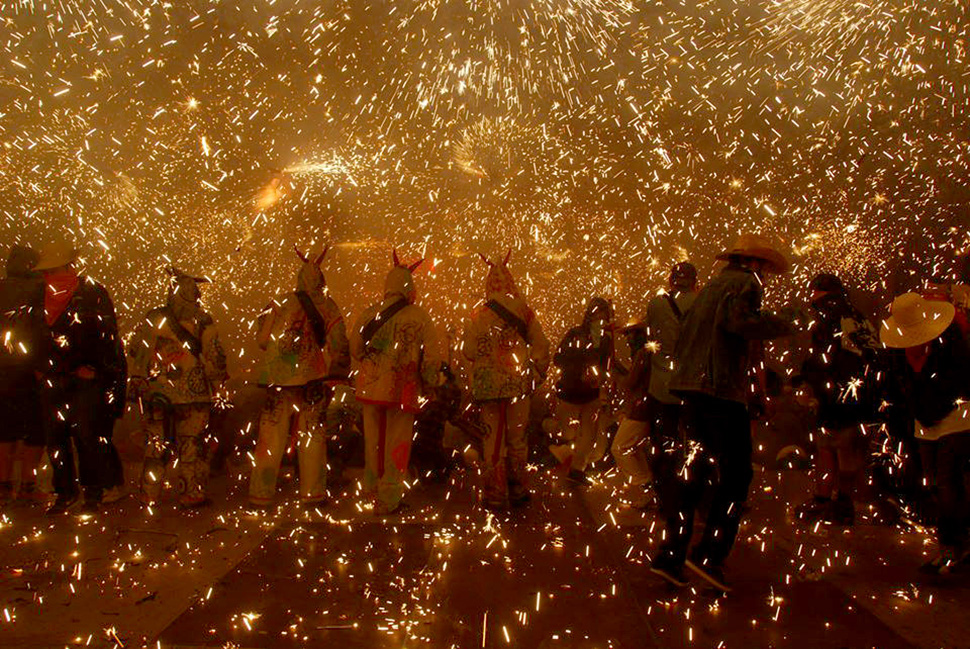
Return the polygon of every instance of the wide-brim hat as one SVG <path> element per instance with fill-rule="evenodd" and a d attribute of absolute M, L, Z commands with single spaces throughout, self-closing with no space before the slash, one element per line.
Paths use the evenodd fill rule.
<path fill-rule="evenodd" d="M 910 292 L 899 296 L 892 303 L 891 316 L 883 322 L 880 332 L 880 340 L 889 348 L 906 348 L 919 346 L 928 343 L 941 335 L 953 322 L 955 315 L 955 306 L 948 302 L 926 299 L 918 294 Z"/>
<path fill-rule="evenodd" d="M 39 271 L 44 271 L 63 267 L 69 265 L 77 260 L 77 253 L 76 249 L 72 243 L 66 240 L 56 240 L 42 247 L 39 254 L 39 260 L 32 270 Z"/>
<path fill-rule="evenodd" d="M 717 256 L 718 260 L 727 261 L 736 257 L 743 257 L 759 259 L 767 263 L 766 271 L 778 274 L 784 274 L 790 271 L 790 263 L 783 251 L 781 242 L 760 234 L 742 234 L 730 249 Z"/>
<path fill-rule="evenodd" d="M 208 278 L 191 274 L 173 266 L 169 266 L 166 270 L 170 276 L 177 280 L 186 279 L 194 281 L 197 283 L 209 283 L 210 281 Z"/>

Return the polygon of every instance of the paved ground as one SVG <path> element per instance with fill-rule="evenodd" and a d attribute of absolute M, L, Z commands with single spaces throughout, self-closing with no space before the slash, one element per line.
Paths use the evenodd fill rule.
<path fill-rule="evenodd" d="M 257 516 L 240 511 L 242 480 L 216 480 L 212 488 L 216 506 L 188 516 L 165 504 L 149 515 L 128 499 L 93 519 L 45 519 L 38 510 L 15 508 L 4 513 L 0 533 L 0 647 L 97 646 L 222 647 L 338 646 L 343 648 L 414 647 L 741 647 L 970 647 L 970 574 L 929 583 L 915 571 L 931 549 L 926 532 L 861 524 L 852 529 L 804 529 L 786 520 L 787 504 L 804 498 L 807 480 L 803 473 L 759 473 L 747 523 L 728 567 L 736 590 L 721 598 L 696 585 L 676 592 L 650 576 L 645 567 L 660 534 L 651 514 L 621 512 L 613 502 L 609 476 L 583 494 L 546 474 L 538 476 L 535 501 L 525 511 L 495 519 L 476 509 L 467 475 L 456 475 L 449 485 L 417 485 L 408 497 L 412 508 L 398 519 L 381 520 L 360 509 L 352 481 L 325 511 L 305 513 L 286 503 L 273 515 Z"/>

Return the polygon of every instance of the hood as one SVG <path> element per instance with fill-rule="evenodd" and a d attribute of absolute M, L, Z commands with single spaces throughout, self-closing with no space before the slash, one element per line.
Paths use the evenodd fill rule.
<path fill-rule="evenodd" d="M 319 256 L 314 259 L 309 258 L 297 248 L 294 245 L 294 250 L 303 263 L 297 278 L 297 291 L 310 293 L 322 291 L 326 286 L 325 278 L 320 267 L 326 256 L 329 249 L 329 245 L 324 248 Z"/>
<path fill-rule="evenodd" d="M 511 256 L 512 251 L 511 248 L 504 259 L 500 264 L 496 264 L 491 261 L 483 254 L 479 253 L 479 257 L 489 268 L 485 283 L 485 296 L 487 300 L 493 300 L 503 296 L 517 299 L 521 297 L 519 293 L 514 279 L 508 268 L 508 264 Z"/>
<path fill-rule="evenodd" d="M 208 283 L 207 279 L 190 275 L 173 267 L 167 270 L 170 276 L 167 304 L 180 319 L 188 319 L 194 316 L 200 307 L 198 303 L 202 293 L 199 288 L 199 283 Z"/>
<path fill-rule="evenodd" d="M 38 254 L 28 247 L 17 245 L 11 247 L 6 266 L 6 273 L 8 277 L 28 278 L 33 275 L 33 269 L 36 265 L 39 259 Z"/>
<path fill-rule="evenodd" d="M 413 303 L 416 298 L 416 290 L 412 273 L 409 268 L 402 266 L 395 266 L 388 274 L 385 281 L 385 289 L 384 294 L 385 298 L 394 297 L 404 297 L 409 303 Z"/>
<path fill-rule="evenodd" d="M 613 321 L 613 308 L 609 301 L 601 297 L 592 297 L 588 303 L 583 320 L 583 326 L 588 330 L 594 321 L 609 323 Z"/>
<path fill-rule="evenodd" d="M 396 296 L 404 297 L 410 303 L 414 303 L 416 299 L 416 290 L 413 277 L 413 271 L 417 269 L 423 261 L 423 258 L 409 265 L 402 264 L 395 249 L 392 255 L 394 266 L 388 274 L 385 281 L 385 288 L 384 297 L 388 298 Z"/>

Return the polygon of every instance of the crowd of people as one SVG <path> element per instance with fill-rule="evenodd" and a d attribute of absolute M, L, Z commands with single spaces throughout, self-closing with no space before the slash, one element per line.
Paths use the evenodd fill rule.
<path fill-rule="evenodd" d="M 945 575 L 968 561 L 970 397 L 966 267 L 955 278 L 927 277 L 923 291 L 899 295 L 879 328 L 863 314 L 838 276 L 822 272 L 811 280 L 809 309 L 780 315 L 761 308 L 770 277 L 790 272 L 790 263 L 777 240 L 746 233 L 717 258 L 725 264 L 702 289 L 694 266 L 684 261 L 672 266 L 668 286 L 649 301 L 643 321 L 620 327 L 608 299 L 592 297 L 582 320 L 553 348 L 509 269 L 510 258 L 482 261 L 488 267 L 483 296 L 450 346 L 440 340 L 431 316 L 417 301 L 414 272 L 421 262 L 404 264 L 395 251 L 382 296 L 348 328 L 320 270 L 328 250 L 314 256 L 295 250 L 300 263 L 293 291 L 275 299 L 258 315 L 256 341 L 262 353 L 255 381 L 263 392 L 248 490 L 251 508 L 273 507 L 283 459 L 295 455 L 301 506 L 320 509 L 328 498 L 328 411 L 351 385 L 364 441 L 364 486 L 372 496 L 375 515 L 390 516 L 403 508 L 413 466 L 430 452 L 432 465 L 451 462 L 443 441 L 446 426 L 463 442 L 450 447 L 478 468 L 481 505 L 495 511 L 529 504 L 531 465 L 546 460 L 579 489 L 612 461 L 624 484 L 622 498 L 630 509 L 656 508 L 665 531 L 650 570 L 673 585 L 684 586 L 688 570 L 722 592 L 730 589 L 723 572 L 742 521 L 753 476 L 752 422 L 775 415 L 779 379 L 789 385 L 798 404 L 813 415 L 814 495 L 792 511 L 799 520 L 852 526 L 862 486 L 906 497 L 938 528 L 939 553 L 922 569 Z M 184 508 L 208 505 L 213 402 L 224 394 L 229 372 L 217 325 L 199 300 L 204 279 L 170 266 L 165 303 L 149 312 L 124 346 L 106 288 L 78 272 L 75 247 L 62 239 L 39 250 L 13 246 L 0 294 L 0 500 L 42 501 L 36 475 L 46 449 L 54 481 L 49 514 L 92 513 L 125 494 L 123 463 L 113 442 L 114 423 L 130 408 L 144 422 L 144 454 L 137 495 L 151 507 L 171 482 Z M 877 479 L 873 456 L 875 430 L 894 442 L 896 465 Z M 769 340 L 792 340 L 803 333 L 807 342 L 798 353 L 772 354 Z M 536 427 L 537 404 L 551 398 L 555 405 Z M 695 520 L 702 518 L 703 532 L 693 543 Z"/>

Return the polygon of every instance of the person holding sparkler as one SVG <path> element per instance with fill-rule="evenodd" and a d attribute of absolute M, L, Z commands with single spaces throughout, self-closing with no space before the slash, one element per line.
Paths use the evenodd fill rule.
<path fill-rule="evenodd" d="M 393 254 L 394 265 L 386 279 L 383 299 L 363 312 L 350 333 L 350 347 L 352 355 L 359 363 L 355 379 L 357 400 L 363 405 L 365 444 L 365 486 L 375 494 L 374 514 L 389 515 L 401 507 L 411 448 L 415 416 L 420 410 L 427 390 L 437 385 L 443 357 L 431 318 L 417 303 L 413 274 L 423 259 L 408 266 L 401 264 L 395 250 Z"/>
<path fill-rule="evenodd" d="M 661 505 L 667 514 L 665 540 L 650 570 L 675 585 L 686 585 L 682 567 L 686 566 L 721 592 L 730 590 L 723 577 L 723 565 L 734 543 L 753 476 L 750 401 L 752 393 L 750 375 L 758 342 L 795 333 L 791 322 L 760 310 L 766 275 L 787 273 L 790 266 L 778 243 L 763 235 L 742 235 L 732 248 L 717 257 L 729 263 L 698 295 L 681 324 L 674 355 L 676 364 L 668 389 L 685 400 L 687 410 L 686 482 L 679 487 L 676 505 Z M 687 554 L 693 532 L 694 514 L 708 489 L 713 494 L 702 538 L 687 560 Z"/>
<path fill-rule="evenodd" d="M 41 369 L 42 398 L 47 429 L 47 445 L 53 472 L 53 484 L 57 499 L 48 510 L 49 515 L 65 514 L 79 499 L 79 483 L 84 492 L 83 513 L 96 513 L 105 489 L 113 487 L 112 452 L 110 437 L 103 429 L 106 421 L 113 423 L 124 411 L 127 369 L 112 302 L 105 288 L 93 280 L 78 273 L 76 266 L 78 259 L 75 247 L 65 239 L 59 239 L 42 248 L 36 270 L 44 273 L 43 313 L 46 329 L 44 336 Z M 77 449 L 78 476 L 72 447 Z"/>
<path fill-rule="evenodd" d="M 303 262 L 297 278 L 296 290 L 271 303 L 260 316 L 257 342 L 264 352 L 258 382 L 268 393 L 259 422 L 259 434 L 249 489 L 249 503 L 258 508 L 269 507 L 274 497 L 281 460 L 291 438 L 295 433 L 300 475 L 300 498 L 302 506 L 309 508 L 320 506 L 327 500 L 327 480 L 326 413 L 333 395 L 331 381 L 346 381 L 351 363 L 349 345 L 341 311 L 329 294 L 324 276 L 320 268 L 329 248 L 311 261 L 297 249 L 297 254 Z"/>
<path fill-rule="evenodd" d="M 956 309 L 952 303 L 927 299 L 915 293 L 907 293 L 896 298 L 892 304 L 890 316 L 880 328 L 880 341 L 892 350 L 891 377 L 892 399 L 903 404 L 915 421 L 915 433 L 926 468 L 926 473 L 935 487 L 939 506 L 937 526 L 938 554 L 921 568 L 922 572 L 934 575 L 947 575 L 970 558 L 970 532 L 968 528 L 970 498 L 965 481 L 966 468 L 970 459 L 970 408 L 967 369 L 970 365 L 970 346 L 965 332 L 956 318 Z"/>
<path fill-rule="evenodd" d="M 496 264 L 481 256 L 489 268 L 485 284 L 486 301 L 475 308 L 465 328 L 462 344 L 463 355 L 469 360 L 472 397 L 481 410 L 481 418 L 488 431 L 484 443 L 484 470 L 482 480 L 482 502 L 486 508 L 499 510 L 524 504 L 529 500 L 527 467 L 528 451 L 526 431 L 530 410 L 531 395 L 544 378 L 549 366 L 549 343 L 535 314 L 522 297 L 508 268 L 511 249 L 501 264 Z"/>
<path fill-rule="evenodd" d="M 146 444 L 140 491 L 147 505 L 156 502 L 160 496 L 169 459 L 172 454 L 177 455 L 179 504 L 186 508 L 200 507 L 207 503 L 206 491 L 209 469 L 205 439 L 213 398 L 228 376 L 225 356 L 213 318 L 201 307 L 199 285 L 209 280 L 193 276 L 174 268 L 168 268 L 169 287 L 166 305 L 149 311 L 138 336 L 129 349 L 131 364 L 131 397 L 137 401 L 145 419 Z"/>

